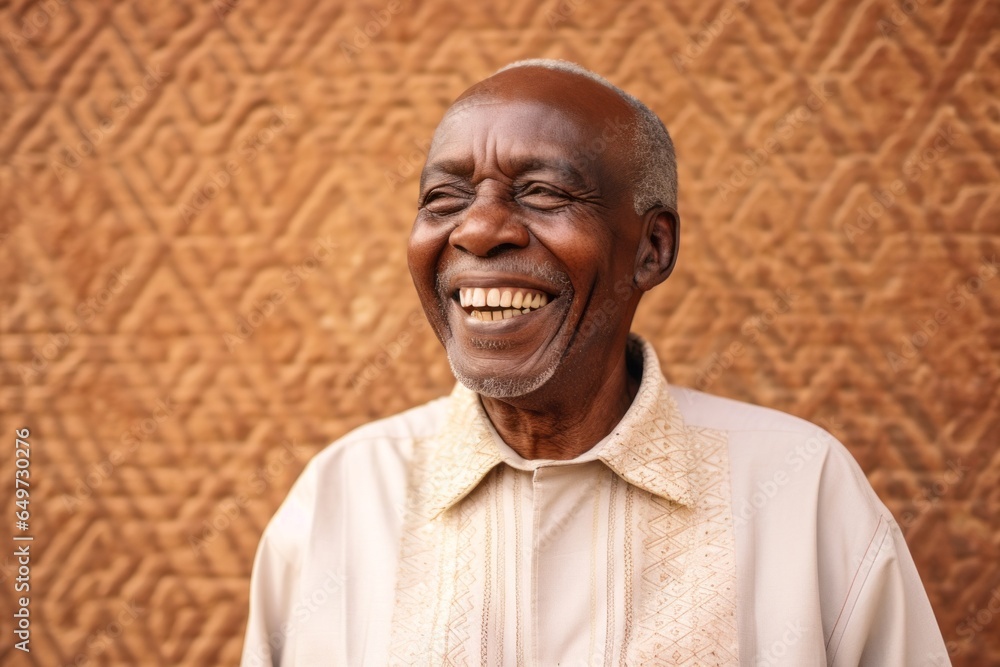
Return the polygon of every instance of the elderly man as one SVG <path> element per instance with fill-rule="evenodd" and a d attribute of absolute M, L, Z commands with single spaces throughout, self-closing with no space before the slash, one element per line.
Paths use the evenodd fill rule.
<path fill-rule="evenodd" d="M 947 665 L 947 651 L 899 528 L 844 447 L 823 431 L 792 416 L 666 384 L 654 347 L 629 332 L 640 296 L 669 277 L 677 256 L 676 168 L 672 143 L 660 120 L 643 104 L 591 72 L 561 61 L 521 61 L 465 91 L 437 127 L 421 178 L 418 209 L 409 243 L 409 266 L 419 297 L 459 382 L 449 396 L 360 428 L 327 448 L 310 463 L 265 531 L 254 567 L 243 665 L 847 665 Z"/>

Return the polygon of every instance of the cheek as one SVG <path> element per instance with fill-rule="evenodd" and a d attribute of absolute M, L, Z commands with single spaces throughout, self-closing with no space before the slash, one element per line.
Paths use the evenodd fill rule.
<path fill-rule="evenodd" d="M 569 318 L 586 332 L 596 333 L 617 330 L 616 316 L 624 314 L 622 307 L 628 296 L 634 274 L 634 247 L 636 233 L 630 236 L 614 233 L 613 221 L 606 221 L 595 216 L 589 219 L 580 217 L 562 224 L 536 227 L 538 238 L 568 273 L 574 289 L 574 295 Z M 623 221 L 628 224 L 634 221 Z"/>
<path fill-rule="evenodd" d="M 428 224 L 418 219 L 414 224 L 408 241 L 407 254 L 409 269 L 418 289 L 433 288 L 438 259 L 447 246 L 448 240 L 449 226 Z"/>
<path fill-rule="evenodd" d="M 568 273 L 573 284 L 574 289 L 578 291 L 587 291 L 600 276 L 611 268 L 612 250 L 617 241 L 609 235 L 600 221 L 577 218 L 556 224 L 536 225 L 532 230 L 538 240 Z"/>

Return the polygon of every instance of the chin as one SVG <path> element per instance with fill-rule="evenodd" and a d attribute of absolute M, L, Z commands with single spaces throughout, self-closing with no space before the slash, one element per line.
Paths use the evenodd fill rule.
<path fill-rule="evenodd" d="M 446 346 L 449 364 L 456 379 L 471 391 L 490 398 L 505 399 L 521 397 L 532 393 L 543 387 L 552 378 L 559 366 L 560 358 L 554 355 L 543 367 L 540 372 L 526 374 L 506 373 L 508 374 L 485 373 L 478 369 L 474 370 L 458 359 L 464 354 L 453 349 L 457 344 L 452 337 Z"/>
<path fill-rule="evenodd" d="M 539 303 L 534 310 L 508 319 L 485 322 L 472 317 L 456 298 L 442 298 L 435 301 L 431 310 L 437 317 L 431 323 L 444 347 L 454 377 L 466 387 L 482 396 L 499 399 L 511 399 L 528 396 L 548 385 L 565 361 L 573 338 L 573 331 L 566 320 L 572 299 L 566 294 L 545 303 Z"/>

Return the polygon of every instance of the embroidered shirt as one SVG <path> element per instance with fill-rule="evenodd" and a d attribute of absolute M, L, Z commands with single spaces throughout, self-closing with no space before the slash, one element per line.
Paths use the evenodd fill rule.
<path fill-rule="evenodd" d="M 639 665 L 949 665 L 939 629 L 899 528 L 845 448 L 824 430 L 789 415 L 667 384 L 652 346 L 633 335 L 628 353 L 641 356 L 643 374 L 637 396 L 616 428 L 587 452 L 570 461 L 524 460 L 499 438 L 475 393 L 458 384 L 449 396 L 355 430 L 312 459 L 265 531 L 255 559 L 242 665 Z"/>

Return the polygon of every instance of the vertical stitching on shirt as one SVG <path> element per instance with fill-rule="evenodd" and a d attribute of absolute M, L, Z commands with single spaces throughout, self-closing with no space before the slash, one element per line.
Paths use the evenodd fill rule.
<path fill-rule="evenodd" d="M 469 626 L 469 613 L 473 606 L 469 593 L 476 580 L 472 570 L 474 555 L 472 547 L 475 529 L 473 518 L 480 513 L 478 509 L 481 501 L 477 499 L 464 503 L 460 512 L 456 512 L 452 542 L 453 552 L 450 558 L 453 574 L 449 593 L 446 597 L 450 604 L 445 631 L 445 641 L 443 657 L 446 664 L 468 664 L 467 647 L 471 634 Z"/>
<path fill-rule="evenodd" d="M 605 665 L 610 667 L 613 661 L 615 618 L 615 608 L 616 604 L 615 593 L 615 544 L 616 524 L 615 520 L 618 482 L 618 475 L 610 471 L 611 479 L 609 502 L 607 550 L 606 606 L 607 610 L 604 661 Z"/>
<path fill-rule="evenodd" d="M 456 539 L 449 539 L 448 546 L 450 553 L 446 553 L 446 558 L 442 558 L 442 561 L 447 560 L 451 567 L 452 571 L 452 575 L 450 583 L 450 593 L 444 593 L 444 599 L 448 601 L 448 612 L 445 616 L 445 624 L 443 628 L 443 646 L 442 657 L 447 660 L 450 648 L 450 643 L 453 626 L 452 623 L 451 609 L 455 602 L 455 593 L 458 576 L 458 535 L 456 526 L 456 531 L 449 531 Z"/>
<path fill-rule="evenodd" d="M 445 620 L 445 626 L 441 627 L 441 615 L 445 606 L 444 601 L 446 597 L 450 600 L 450 596 L 446 596 L 444 589 L 446 578 L 446 564 L 448 563 L 452 545 L 455 537 L 454 520 L 454 513 L 449 513 L 445 520 L 444 531 L 437 550 L 437 562 L 438 566 L 437 579 L 437 592 L 435 598 L 433 618 L 430 631 L 431 645 L 431 655 L 443 655 L 443 647 L 438 643 L 442 640 L 447 641 L 447 616 Z M 440 627 L 444 632 L 439 632 Z"/>
<path fill-rule="evenodd" d="M 497 665 L 503 665 L 506 598 L 505 593 L 507 588 L 505 580 L 506 547 L 505 536 L 505 516 L 502 512 L 503 490 L 503 482 L 505 474 L 505 466 L 501 465 L 498 469 L 495 488 L 496 492 L 494 497 L 497 520 L 497 541 L 496 545 L 497 567 L 497 587 L 498 605 L 496 623 L 497 653 Z"/>
<path fill-rule="evenodd" d="M 591 553 L 590 586 L 590 643 L 588 653 L 588 665 L 594 664 L 593 660 L 597 629 L 597 562 L 598 540 L 600 528 L 600 513 L 603 475 L 596 478 L 592 518 Z"/>
<path fill-rule="evenodd" d="M 522 562 L 521 543 L 521 509 L 520 484 L 521 478 L 520 474 L 515 474 L 513 487 L 514 501 L 515 543 L 515 630 L 516 662 L 518 666 L 523 665 L 523 651 L 521 607 Z"/>
<path fill-rule="evenodd" d="M 625 579 L 624 592 L 624 633 L 620 661 L 621 667 L 627 667 L 627 656 L 632 633 L 633 615 L 633 553 L 632 518 L 634 487 L 630 484 L 626 484 L 624 520 L 624 575 Z"/>
<path fill-rule="evenodd" d="M 492 587 L 491 562 L 493 557 L 492 534 L 493 511 L 491 507 L 496 490 L 496 475 L 494 471 L 490 473 L 492 479 L 485 486 L 486 495 L 485 504 L 485 532 L 484 563 L 485 570 L 484 577 L 484 589 L 483 605 L 481 617 L 481 640 L 480 651 L 481 665 L 487 665 L 488 659 L 489 620 Z"/>
<path fill-rule="evenodd" d="M 418 490 L 422 479 L 421 474 L 426 464 L 423 441 L 418 438 L 415 442 L 415 462 L 409 478 L 404 522 L 402 530 L 395 606 L 393 611 L 390 641 L 390 664 L 414 664 L 420 657 L 430 655 L 434 647 L 433 623 L 435 611 L 433 602 L 427 601 L 427 591 L 436 588 L 434 562 L 441 554 L 439 541 L 428 537 L 439 534 L 443 527 L 444 517 L 436 522 L 429 522 L 422 511 L 421 498 Z"/>

